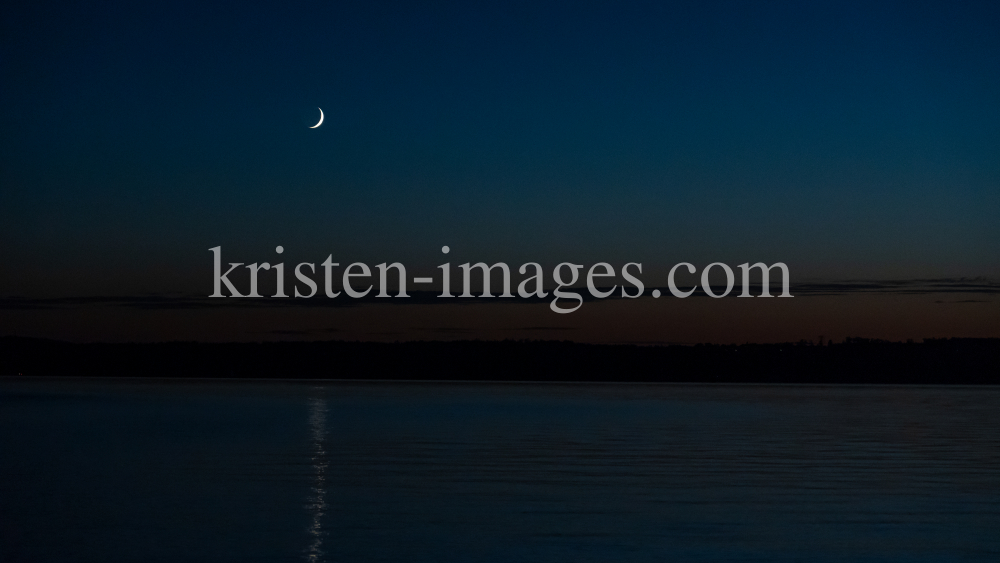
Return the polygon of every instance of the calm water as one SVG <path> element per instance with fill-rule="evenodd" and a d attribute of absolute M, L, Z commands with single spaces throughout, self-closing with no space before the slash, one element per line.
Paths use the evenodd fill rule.
<path fill-rule="evenodd" d="M 34 381 L 0 379 L 0 561 L 390 561 L 394 562 L 621 561 L 999 561 L 1000 552 L 1000 388 L 890 387 L 286 383 L 246 382 Z"/>

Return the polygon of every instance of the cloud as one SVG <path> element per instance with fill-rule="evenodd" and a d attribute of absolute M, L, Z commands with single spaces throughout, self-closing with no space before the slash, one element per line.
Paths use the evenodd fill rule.
<path fill-rule="evenodd" d="M 245 308 L 286 308 L 293 307 L 316 308 L 332 308 L 374 305 L 406 305 L 531 304 L 548 303 L 552 297 L 542 298 L 439 298 L 437 291 L 409 291 L 410 298 L 379 298 L 372 296 L 361 299 L 353 299 L 343 296 L 332 299 L 320 296 L 307 299 L 291 298 L 210 298 L 203 296 L 170 294 L 130 296 L 99 296 L 44 298 L 14 297 L 0 298 L 0 310 L 55 310 L 88 307 L 120 307 L 149 310 Z M 824 296 L 839 296 L 861 294 L 933 295 L 960 294 L 1000 295 L 1000 282 L 981 278 L 943 278 L 900 280 L 858 280 L 803 282 L 791 285 L 790 292 L 797 297 Z M 568 327 L 525 327 L 511 330 L 566 330 Z M 671 296 L 667 287 L 647 287 L 644 295 L 648 298 L 653 289 L 659 289 L 664 296 Z M 584 288 L 574 288 L 587 302 L 597 300 Z M 760 295 L 760 284 L 751 284 L 751 294 Z M 780 294 L 780 285 L 771 284 L 771 294 Z M 742 289 L 738 283 L 729 296 L 737 296 Z M 713 293 L 722 293 L 726 288 L 713 285 Z M 700 289 L 691 297 L 706 297 Z M 617 292 L 607 299 L 622 299 Z M 968 299 L 961 302 L 987 302 L 975 299 Z"/>
<path fill-rule="evenodd" d="M 340 328 L 329 328 L 303 329 L 277 329 L 262 332 L 266 334 L 288 336 L 300 336 L 315 335 L 330 334 L 340 332 Z"/>
<path fill-rule="evenodd" d="M 862 293 L 881 293 L 914 295 L 937 294 L 1000 294 L 1000 282 L 979 277 L 981 278 L 948 278 L 870 281 L 809 282 L 792 285 L 791 292 L 795 296 L 820 295 L 842 295 Z"/>
<path fill-rule="evenodd" d="M 515 331 L 557 331 L 576 330 L 576 327 L 545 326 L 535 326 L 531 327 L 518 327 L 512 328 L 502 329 L 500 330 Z"/>
<path fill-rule="evenodd" d="M 442 333 L 451 334 L 457 334 L 479 332 L 474 329 L 461 327 L 414 327 L 409 330 L 424 332 Z"/>
<path fill-rule="evenodd" d="M 520 332 L 525 331 L 543 331 L 547 332 L 554 331 L 559 331 L 576 330 L 576 327 L 544 326 L 531 326 L 529 327 L 497 328 L 493 327 L 470 328 L 466 327 L 414 327 L 409 330 L 439 333 L 480 333 L 486 331 Z"/>
<path fill-rule="evenodd" d="M 688 343 L 674 341 L 656 340 L 625 340 L 621 341 L 614 341 L 609 344 L 618 345 L 641 346 L 666 346 L 687 345 Z"/>

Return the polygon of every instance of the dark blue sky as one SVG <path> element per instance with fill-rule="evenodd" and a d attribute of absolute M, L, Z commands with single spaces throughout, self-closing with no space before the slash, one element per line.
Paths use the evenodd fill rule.
<path fill-rule="evenodd" d="M 0 33 L 0 224 L 3 295 L 122 294 L 206 290 L 211 282 L 210 246 L 222 245 L 233 261 L 267 260 L 281 243 L 289 260 L 319 261 L 331 252 L 343 262 L 400 260 L 412 266 L 438 264 L 442 243 L 454 247 L 453 261 L 642 261 L 654 279 L 675 262 L 785 261 L 797 279 L 1000 276 L 1000 3 L 845 2 L 632 4 L 612 3 L 436 3 L 432 9 L 409 3 L 256 4 L 35 2 L 3 9 Z M 319 107 L 327 114 L 322 128 L 312 129 Z"/>

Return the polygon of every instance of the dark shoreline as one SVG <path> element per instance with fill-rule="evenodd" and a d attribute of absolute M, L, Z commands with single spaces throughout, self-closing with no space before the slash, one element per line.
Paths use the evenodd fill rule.
<path fill-rule="evenodd" d="M 1 337 L 0 342 L 0 375 L 49 376 L 210 378 L 329 379 L 424 381 L 682 382 L 693 383 L 996 384 L 1000 383 L 1000 339 L 933 339 L 907 343 L 859 339 L 821 346 L 808 343 L 669 346 L 601 345 L 554 341 L 432 341 L 385 343 L 332 341 L 245 343 L 74 343 L 19 337 Z"/>

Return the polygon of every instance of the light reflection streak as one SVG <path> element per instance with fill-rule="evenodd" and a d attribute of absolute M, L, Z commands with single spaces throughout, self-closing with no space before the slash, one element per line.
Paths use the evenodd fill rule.
<path fill-rule="evenodd" d="M 322 547 L 325 534 L 322 528 L 322 519 L 328 506 L 325 501 L 326 493 L 326 481 L 327 458 L 325 449 L 327 404 L 325 399 L 321 397 L 314 397 L 309 399 L 309 423 L 312 441 L 311 462 L 314 472 L 314 482 L 312 488 L 312 496 L 308 498 L 307 509 L 312 513 L 312 522 L 308 531 L 312 537 L 312 541 L 306 553 L 306 561 L 315 562 L 321 561 L 324 554 Z M 321 388 L 316 389 L 321 392 Z"/>

